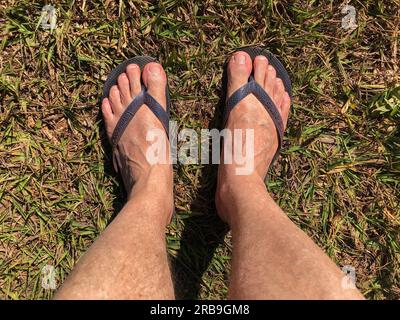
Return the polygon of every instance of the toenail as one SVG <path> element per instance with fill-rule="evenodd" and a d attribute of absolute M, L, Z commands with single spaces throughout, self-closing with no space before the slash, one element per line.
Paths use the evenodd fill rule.
<path fill-rule="evenodd" d="M 257 59 L 260 60 L 266 60 L 268 59 L 264 56 L 257 56 Z"/>
<path fill-rule="evenodd" d="M 246 60 L 246 56 L 243 54 L 239 53 L 234 56 L 234 61 L 239 64 L 245 64 Z"/>
<path fill-rule="evenodd" d="M 272 71 L 273 69 L 273 68 L 270 64 L 268 67 L 268 70 Z"/>
<path fill-rule="evenodd" d="M 149 68 L 150 73 L 154 76 L 156 76 L 160 74 L 160 67 L 157 65 L 151 65 Z"/>

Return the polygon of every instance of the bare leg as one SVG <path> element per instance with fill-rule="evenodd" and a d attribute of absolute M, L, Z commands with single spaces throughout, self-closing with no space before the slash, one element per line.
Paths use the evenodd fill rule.
<path fill-rule="evenodd" d="M 149 142 L 146 141 L 146 133 L 151 129 L 158 128 L 162 129 L 162 126 L 149 109 L 144 105 L 137 113 L 124 133 L 119 143 L 119 159 L 125 186 L 129 192 L 128 201 L 122 210 L 79 262 L 56 295 L 55 299 L 173 299 L 174 293 L 167 258 L 165 240 L 165 226 L 169 221 L 172 210 L 172 165 L 150 165 L 147 161 L 145 155 Z M 120 116 L 133 97 L 140 92 L 140 70 L 138 66 L 130 65 L 124 74 L 119 77 L 118 84 L 111 89 L 109 99 L 104 99 L 102 109 L 108 136 L 110 137 Z M 165 92 L 166 76 L 161 66 L 155 63 L 149 63 L 142 72 L 143 80 L 151 94 L 165 107 Z"/>
<path fill-rule="evenodd" d="M 220 165 L 216 200 L 218 211 L 221 217 L 231 225 L 233 244 L 233 253 L 232 270 L 229 297 L 235 299 L 363 299 L 362 295 L 355 289 L 346 289 L 341 286 L 343 274 L 337 267 L 313 242 L 310 238 L 292 223 L 267 192 L 264 182 L 264 178 L 278 145 L 276 130 L 269 115 L 254 96 L 250 95 L 245 99 L 231 112 L 226 128 L 254 128 L 255 141 L 254 172 L 246 176 L 240 176 L 235 173 L 236 164 Z M 253 66 L 255 80 L 265 88 L 276 104 L 286 124 L 290 105 L 290 98 L 286 93 L 282 82 L 276 78 L 276 73 L 264 57 L 257 57 L 253 64 L 250 57 L 245 52 L 235 53 L 228 66 L 228 95 L 246 83 Z"/>

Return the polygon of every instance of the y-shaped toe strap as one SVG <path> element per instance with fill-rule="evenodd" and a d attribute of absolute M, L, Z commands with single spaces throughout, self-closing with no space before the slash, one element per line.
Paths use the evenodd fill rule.
<path fill-rule="evenodd" d="M 256 82 L 252 76 L 251 76 L 248 83 L 244 85 L 234 92 L 227 100 L 224 115 L 224 128 L 227 121 L 230 113 L 235 106 L 243 99 L 250 94 L 254 94 L 257 98 L 262 104 L 272 119 L 275 125 L 277 131 L 278 137 L 278 143 L 279 143 L 277 151 L 274 157 L 274 160 L 278 154 L 282 144 L 284 131 L 284 125 L 282 119 L 278 110 L 274 103 L 270 97 L 264 89 Z"/>
<path fill-rule="evenodd" d="M 136 96 L 128 106 L 121 116 L 115 128 L 111 138 L 111 143 L 114 151 L 114 155 L 113 159 L 115 171 L 119 171 L 118 170 L 117 162 L 115 156 L 115 150 L 120 139 L 128 125 L 137 112 L 145 103 L 153 113 L 159 120 L 163 126 L 165 130 L 168 138 L 169 134 L 169 116 L 168 114 L 156 99 L 149 94 L 146 88 L 142 84 L 142 89 L 140 93 Z"/>

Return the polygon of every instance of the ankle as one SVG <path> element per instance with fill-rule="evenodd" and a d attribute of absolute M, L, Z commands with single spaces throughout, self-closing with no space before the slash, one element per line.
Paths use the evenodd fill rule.
<path fill-rule="evenodd" d="M 164 234 L 165 228 L 171 221 L 173 211 L 172 204 L 168 204 L 168 208 L 165 204 L 166 204 L 165 198 L 164 200 L 159 198 L 154 199 L 150 196 L 141 192 L 134 195 L 128 199 L 123 208 L 118 215 L 124 215 L 129 217 L 127 218 L 136 222 L 134 223 L 144 226 L 148 229 L 160 234 Z"/>
<path fill-rule="evenodd" d="M 127 196 L 127 202 L 131 203 L 139 201 L 143 202 L 147 206 L 151 206 L 157 212 L 156 214 L 166 218 L 166 225 L 170 222 L 171 215 L 174 209 L 173 190 L 173 183 L 172 170 L 164 166 L 158 167 L 154 166 L 145 173 L 139 175 L 133 186 Z"/>
<path fill-rule="evenodd" d="M 229 194 L 242 193 L 244 190 L 244 186 L 246 186 L 246 190 L 248 190 L 247 185 L 256 186 L 260 186 L 265 187 L 264 179 L 256 172 L 249 175 L 238 175 L 234 173 L 226 171 L 219 170 L 218 174 L 217 189 L 217 193 L 220 193 L 222 197 L 227 193 Z"/>
<path fill-rule="evenodd" d="M 240 214 L 243 208 L 249 200 L 255 197 L 261 197 L 269 194 L 268 193 L 263 180 L 257 173 L 252 175 L 245 176 L 229 175 L 231 176 L 223 175 L 219 175 L 218 180 L 215 201 L 218 213 L 222 219 L 230 225 L 231 223 L 232 216 Z"/>
<path fill-rule="evenodd" d="M 163 230 L 171 221 L 172 216 L 174 208 L 173 205 L 173 199 L 172 195 L 162 197 L 157 195 L 151 194 L 143 190 L 141 190 L 133 195 L 126 201 L 125 207 L 130 208 L 126 213 L 134 215 L 134 220 L 140 220 L 143 225 L 150 225 L 157 229 Z"/>

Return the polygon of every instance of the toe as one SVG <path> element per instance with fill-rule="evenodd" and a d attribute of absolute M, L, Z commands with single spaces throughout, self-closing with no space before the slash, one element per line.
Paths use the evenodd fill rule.
<path fill-rule="evenodd" d="M 242 86 L 248 82 L 248 79 L 251 73 L 252 68 L 252 64 L 251 57 L 247 53 L 242 51 L 237 51 L 239 52 L 234 53 L 230 60 L 228 64 L 227 70 L 228 74 L 228 79 L 227 98 L 238 89 Z"/>
<path fill-rule="evenodd" d="M 265 79 L 264 87 L 268 94 L 272 97 L 274 91 L 274 87 L 276 82 L 276 72 L 275 68 L 271 65 L 268 65 L 267 69 L 267 73 Z"/>
<path fill-rule="evenodd" d="M 277 107 L 280 107 L 282 102 L 285 91 L 285 89 L 282 80 L 279 78 L 277 78 L 275 82 L 273 97 L 274 100 Z"/>
<path fill-rule="evenodd" d="M 120 92 L 117 85 L 115 85 L 111 87 L 109 96 L 109 100 L 111 104 L 112 109 L 114 114 L 119 114 L 122 112 L 123 108 Z"/>
<path fill-rule="evenodd" d="M 265 79 L 267 71 L 268 63 L 268 61 L 266 57 L 264 56 L 257 56 L 254 60 L 254 78 L 256 82 L 262 86 L 264 86 Z"/>
<path fill-rule="evenodd" d="M 121 97 L 122 103 L 125 107 L 130 103 L 132 99 L 131 97 L 129 81 L 127 76 L 125 73 L 121 73 L 123 74 L 120 74 L 117 81 L 118 85 L 118 88 L 121 94 Z"/>
<path fill-rule="evenodd" d="M 139 94 L 141 90 L 141 82 L 140 78 L 141 74 L 140 67 L 135 64 L 131 64 L 127 66 L 126 72 L 129 80 L 131 96 L 133 97 Z"/>
<path fill-rule="evenodd" d="M 166 109 L 166 84 L 167 80 L 165 72 L 160 64 L 152 62 L 146 65 L 143 71 L 143 81 L 150 95 L 151 95 Z"/>
<path fill-rule="evenodd" d="M 105 123 L 106 132 L 109 139 L 111 139 L 113 129 L 115 125 L 114 122 L 114 116 L 110 102 L 108 98 L 104 98 L 101 105 L 101 108 Z"/>
<path fill-rule="evenodd" d="M 102 102 L 101 108 L 103 116 L 106 122 L 111 121 L 113 118 L 113 112 L 109 101 L 108 98 L 104 98 Z"/>

